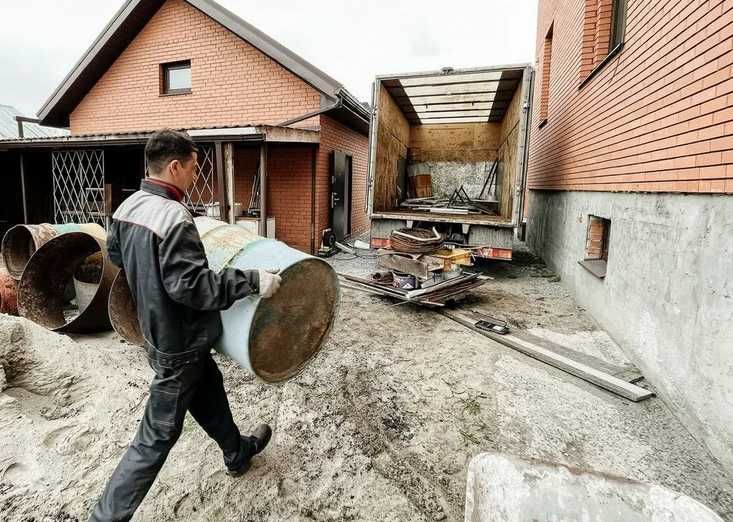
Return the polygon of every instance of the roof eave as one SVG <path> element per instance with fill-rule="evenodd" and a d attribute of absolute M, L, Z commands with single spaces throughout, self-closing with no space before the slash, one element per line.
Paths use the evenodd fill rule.
<path fill-rule="evenodd" d="M 88 91 L 84 84 L 94 84 L 103 73 L 90 72 L 91 80 L 83 76 L 92 65 L 106 70 L 164 2 L 164 0 L 127 0 L 43 105 L 37 114 L 41 124 L 48 126 L 69 127 L 69 113 L 84 96 L 73 92 L 74 88 Z M 329 99 L 335 100 L 343 86 L 337 81 L 275 40 L 212 0 L 185 0 L 189 4 L 214 20 L 253 46 L 310 85 Z M 116 36 L 124 44 L 118 47 L 107 47 Z M 145 22 L 140 25 L 140 20 L 131 20 L 131 15 L 137 11 Z M 132 36 L 125 32 L 125 23 L 130 23 L 126 30 L 131 32 Z M 107 56 L 100 56 L 100 52 L 107 50 Z"/>

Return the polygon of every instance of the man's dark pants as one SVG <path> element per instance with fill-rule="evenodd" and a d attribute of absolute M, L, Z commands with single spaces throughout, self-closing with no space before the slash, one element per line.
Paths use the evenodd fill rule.
<path fill-rule="evenodd" d="M 154 362 L 150 363 L 156 374 L 150 386 L 150 393 L 143 418 L 133 441 L 115 470 L 91 517 L 90 521 L 122 521 L 130 519 L 150 488 L 173 446 L 181 434 L 186 412 L 190 412 L 194 418 L 223 451 L 225 464 L 233 468 L 249 455 L 242 455 L 242 440 L 238 429 L 233 420 L 223 384 L 222 374 L 209 353 L 199 361 L 176 368 L 164 368 Z"/>

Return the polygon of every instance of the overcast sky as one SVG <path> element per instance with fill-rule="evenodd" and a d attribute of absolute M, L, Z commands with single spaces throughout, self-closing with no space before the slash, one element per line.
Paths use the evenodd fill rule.
<path fill-rule="evenodd" d="M 432 70 L 445 66 L 466 67 L 533 62 L 537 0 L 390 0 L 316 0 L 312 1 L 280 0 L 219 0 L 223 5 L 274 38 L 342 83 L 362 101 L 370 101 L 370 86 L 375 74 Z M 12 105 L 28 116 L 33 116 L 122 4 L 124 0 L 3 0 L 0 10 L 0 104 Z"/>

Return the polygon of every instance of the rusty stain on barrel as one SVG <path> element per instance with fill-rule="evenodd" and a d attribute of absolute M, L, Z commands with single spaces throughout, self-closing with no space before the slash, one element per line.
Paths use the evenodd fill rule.
<path fill-rule="evenodd" d="M 18 307 L 20 315 L 52 330 L 63 332 L 83 333 L 107 330 L 110 326 L 107 303 L 110 287 L 118 269 L 107 259 L 103 228 L 99 227 L 90 229 L 95 235 L 85 232 L 70 232 L 59 235 L 42 245 L 29 260 L 21 278 L 18 290 Z M 64 315 L 65 290 L 80 266 L 91 256 L 100 253 L 102 264 L 97 288 L 88 305 L 75 317 L 67 321 Z"/>
<path fill-rule="evenodd" d="M 11 276 L 19 280 L 28 261 L 35 251 L 52 238 L 59 234 L 51 224 L 40 224 L 38 225 L 17 225 L 10 228 L 3 237 L 2 244 L 2 253 L 6 268 Z"/>
<path fill-rule="evenodd" d="M 130 291 L 124 270 L 120 270 L 113 281 L 108 302 L 108 310 L 111 323 L 114 330 L 126 341 L 131 344 L 139 346 L 143 346 L 144 340 L 141 331 L 137 315 L 136 304 Z"/>
<path fill-rule="evenodd" d="M 10 276 L 8 272 L 0 268 L 0 313 L 12 315 L 18 315 L 17 304 L 17 281 Z"/>
<path fill-rule="evenodd" d="M 300 372 L 321 347 L 334 319 L 338 297 L 338 284 L 333 278 L 333 270 L 323 261 L 316 259 L 305 259 L 286 269 L 281 273 L 282 281 L 281 288 L 272 298 L 260 300 L 253 318 L 249 336 L 249 355 L 253 371 L 264 380 L 272 382 L 285 380 Z"/>

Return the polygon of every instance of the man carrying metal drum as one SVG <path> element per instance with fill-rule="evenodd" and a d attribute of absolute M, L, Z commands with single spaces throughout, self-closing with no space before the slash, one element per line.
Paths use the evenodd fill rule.
<path fill-rule="evenodd" d="M 221 373 L 211 355 L 211 348 L 223 332 L 219 311 L 229 308 L 235 301 L 254 293 L 268 299 L 279 289 L 280 277 L 267 271 L 226 268 L 218 273 L 209 269 L 203 246 L 191 215 L 181 201 L 195 180 L 197 164 L 197 148 L 187 134 L 164 129 L 151 136 L 146 145 L 145 152 L 150 177 L 142 181 L 140 190 L 123 202 L 114 215 L 107 242 L 109 256 L 112 262 L 123 269 L 136 304 L 149 362 L 155 373 L 145 411 L 136 435 L 111 477 L 91 516 L 92 521 L 129 521 L 147 493 L 181 433 L 186 412 L 190 412 L 193 417 L 222 450 L 229 475 L 238 476 L 248 469 L 251 458 L 263 450 L 271 438 L 271 427 L 262 423 L 248 436 L 242 436 L 233 420 L 224 387 Z"/>

